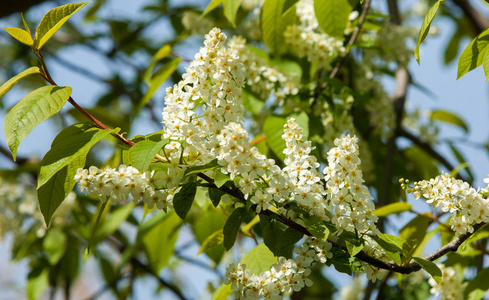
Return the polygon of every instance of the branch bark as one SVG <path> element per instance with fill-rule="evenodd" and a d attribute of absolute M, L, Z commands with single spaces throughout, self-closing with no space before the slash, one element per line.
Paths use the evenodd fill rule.
<path fill-rule="evenodd" d="M 478 34 L 489 28 L 489 19 L 485 16 L 482 14 L 470 4 L 468 0 L 452 0 L 452 2 L 460 8 L 473 26 L 477 33 Z"/>

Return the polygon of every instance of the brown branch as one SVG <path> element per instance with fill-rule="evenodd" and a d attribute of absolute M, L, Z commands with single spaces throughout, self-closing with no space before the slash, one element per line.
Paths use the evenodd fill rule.
<path fill-rule="evenodd" d="M 400 128 L 398 132 L 400 136 L 404 137 L 408 139 L 438 161 L 446 168 L 450 171 L 454 170 L 454 168 L 450 162 L 444 157 L 436 151 L 433 149 L 431 145 L 421 140 L 417 137 L 407 131 L 403 128 Z M 457 172 L 456 178 L 464 181 L 468 182 L 465 178 L 458 173 Z"/>
<path fill-rule="evenodd" d="M 460 8 L 473 26 L 477 33 L 478 34 L 479 34 L 488 28 L 489 28 L 489 19 L 482 14 L 470 4 L 468 0 L 452 0 L 452 2 Z"/>
<path fill-rule="evenodd" d="M 346 47 L 346 52 L 340 59 L 336 64 L 334 68 L 330 74 L 329 77 L 331 79 L 335 78 L 340 69 L 343 65 L 345 63 L 346 59 L 349 54 L 351 50 L 351 48 L 357 39 L 362 28 L 362 26 L 366 18 L 367 13 L 370 6 L 370 4 L 371 0 L 366 0 L 357 25 L 354 29 L 354 31 Z M 325 89 L 328 85 L 328 82 L 322 84 L 321 88 Z"/>

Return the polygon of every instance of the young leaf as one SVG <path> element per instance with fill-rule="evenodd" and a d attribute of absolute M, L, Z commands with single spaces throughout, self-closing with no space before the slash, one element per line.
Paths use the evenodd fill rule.
<path fill-rule="evenodd" d="M 348 21 L 349 15 L 351 12 L 353 7 L 349 0 L 320 0 L 322 1 L 314 0 L 314 9 L 316 17 L 318 21 L 319 26 L 323 31 L 329 35 L 336 37 L 343 37 L 345 28 L 346 28 Z"/>
<path fill-rule="evenodd" d="M 207 237 L 201 245 L 201 247 L 196 255 L 197 256 L 204 252 L 205 252 L 216 246 L 220 244 L 222 244 L 224 237 L 223 230 L 221 229 L 214 232 L 214 233 Z"/>
<path fill-rule="evenodd" d="M 286 14 L 282 15 L 284 5 L 286 0 L 265 0 L 262 6 L 261 17 L 261 26 L 263 37 L 263 41 L 267 46 L 272 54 L 279 55 L 286 49 L 283 46 L 283 33 L 288 25 L 292 25 L 295 21 L 296 13 L 295 15 L 295 10 L 289 10 Z"/>
<path fill-rule="evenodd" d="M 203 17 L 210 12 L 216 8 L 224 2 L 224 0 L 211 0 L 210 2 L 202 14 L 201 17 Z"/>
<path fill-rule="evenodd" d="M 180 218 L 174 213 L 169 213 L 164 216 L 163 220 L 158 222 L 149 230 L 145 234 L 141 236 L 141 240 L 144 246 L 148 260 L 148 264 L 154 272 L 159 273 L 160 270 L 168 264 L 174 251 L 175 245 L 182 222 Z M 158 218 L 159 214 L 154 216 Z"/>
<path fill-rule="evenodd" d="M 214 180 L 215 185 L 219 188 L 225 184 L 227 182 L 231 180 L 229 176 L 229 175 L 222 173 L 221 169 L 219 168 L 215 171 Z"/>
<path fill-rule="evenodd" d="M 145 71 L 143 75 L 143 81 L 147 83 L 148 84 L 150 84 L 150 80 L 152 75 L 153 70 L 155 66 L 159 61 L 163 59 L 171 56 L 171 49 L 172 49 L 170 45 L 165 45 L 159 49 L 155 55 L 154 55 L 150 64 Z"/>
<path fill-rule="evenodd" d="M 226 251 L 222 243 L 224 237 L 223 230 L 226 220 L 221 210 L 209 207 L 208 209 L 202 210 L 198 217 L 194 219 L 191 225 L 192 231 L 198 243 L 203 246 L 201 248 L 210 259 L 218 265 Z M 219 236 L 218 232 L 222 232 L 221 240 L 219 243 Z M 208 245 L 204 247 L 204 243 L 209 243 Z M 214 244 L 214 246 L 210 245 Z"/>
<path fill-rule="evenodd" d="M 148 168 L 150 164 L 154 159 L 155 155 L 161 150 L 164 145 L 168 143 L 168 139 L 156 142 L 149 140 L 144 140 L 137 142 L 134 146 L 129 149 L 128 157 L 130 162 L 132 166 L 139 170 L 141 173 L 145 172 Z"/>
<path fill-rule="evenodd" d="M 464 299 L 471 300 L 478 300 L 483 298 L 489 288 L 489 280 L 487 280 L 489 277 L 489 268 L 485 268 L 477 273 L 477 275 L 469 282 L 464 291 Z"/>
<path fill-rule="evenodd" d="M 432 6 L 425 17 L 419 32 L 417 44 L 415 51 L 415 57 L 418 63 L 419 65 L 420 63 L 419 50 L 420 45 L 424 40 L 427 36 L 429 32 L 431 24 L 435 16 L 440 5 L 444 0 L 439 0 Z"/>
<path fill-rule="evenodd" d="M 233 26 L 233 27 L 237 27 L 235 21 L 237 12 L 241 4 L 242 0 L 225 0 L 224 3 L 224 14 L 228 20 Z"/>
<path fill-rule="evenodd" d="M 51 10 L 44 16 L 36 30 L 34 41 L 34 45 L 37 49 L 41 49 L 43 46 L 59 29 L 71 16 L 91 1 L 86 2 L 69 4 L 68 4 L 55 8 Z"/>
<path fill-rule="evenodd" d="M 216 289 L 212 295 L 211 300 L 225 300 L 229 298 L 229 297 L 233 292 L 233 290 L 231 288 L 231 284 L 226 284 L 228 285 L 222 284 L 221 285 L 218 289 Z"/>
<path fill-rule="evenodd" d="M 467 73 L 483 64 L 484 58 L 486 53 L 489 48 L 488 46 L 489 42 L 489 29 L 487 29 L 471 41 L 465 49 L 460 57 L 458 62 L 457 79 L 459 79 Z"/>
<path fill-rule="evenodd" d="M 485 76 L 486 82 L 489 80 L 489 51 L 486 51 L 486 52 L 483 59 L 483 68 Z"/>
<path fill-rule="evenodd" d="M 431 112 L 431 114 L 430 118 L 433 120 L 437 120 L 457 126 L 464 130 L 466 132 L 468 132 L 468 127 L 466 124 L 460 117 L 453 113 L 447 111 L 441 110 L 435 110 Z"/>
<path fill-rule="evenodd" d="M 353 243 L 347 240 L 345 242 L 348 252 L 349 253 L 351 257 L 353 257 L 363 250 L 364 246 L 364 244 L 360 242 L 358 243 Z"/>
<path fill-rule="evenodd" d="M 277 258 L 273 254 L 266 246 L 265 244 L 261 243 L 254 248 L 247 252 L 243 257 L 240 262 L 241 264 L 245 264 L 246 268 L 250 270 L 251 274 L 259 274 L 269 270 L 273 264 L 277 263 Z"/>
<path fill-rule="evenodd" d="M 425 271 L 429 273 L 432 277 L 438 284 L 441 282 L 442 278 L 442 273 L 441 271 L 436 264 L 432 262 L 419 257 L 413 257 L 413 258 Z"/>
<path fill-rule="evenodd" d="M 46 86 L 35 90 L 26 96 L 13 107 L 6 117 L 4 130 L 7 142 L 15 161 L 16 155 L 17 149 L 21 141 L 38 125 L 60 111 L 64 104 L 70 96 L 72 91 L 71 87 Z"/>
<path fill-rule="evenodd" d="M 47 183 L 48 180 L 64 167 L 80 157 L 81 156 L 85 156 L 93 145 L 109 135 L 118 131 L 120 129 L 104 130 L 100 129 L 88 123 L 79 123 L 70 126 L 62 130 L 56 137 L 52 143 L 51 148 L 46 154 L 42 160 L 38 180 L 38 189 L 42 186 Z"/>
<path fill-rule="evenodd" d="M 56 210 L 72 190 L 75 184 L 74 176 L 75 176 L 78 168 L 84 168 L 86 157 L 86 153 L 77 157 L 71 162 L 57 172 L 42 186 L 37 191 L 38 199 L 40 210 L 45 220 L 46 226 L 50 226 L 50 221 Z"/>
<path fill-rule="evenodd" d="M 181 60 L 181 58 L 176 58 L 160 67 L 151 78 L 148 89 L 144 95 L 140 103 L 139 108 L 144 107 L 151 99 L 154 94 L 161 85 L 168 79 L 170 75 L 174 73 L 177 67 Z"/>
<path fill-rule="evenodd" d="M 36 67 L 32 67 L 27 69 L 15 76 L 11 78 L 6 82 L 0 86 L 0 99 L 6 93 L 16 84 L 23 78 L 29 75 L 36 74 L 41 74 L 40 68 Z"/>
<path fill-rule="evenodd" d="M 32 46 L 34 42 L 30 34 L 30 33 L 25 30 L 19 28 L 9 27 L 4 27 L 5 30 L 13 37 L 20 42 L 25 44 L 29 46 Z"/>
<path fill-rule="evenodd" d="M 241 224 L 246 213 L 246 209 L 243 207 L 237 207 L 232 213 L 229 217 L 225 224 L 223 229 L 224 237 L 223 244 L 225 248 L 229 251 L 235 243 L 236 237 Z"/>
<path fill-rule="evenodd" d="M 284 4 L 283 11 L 282 13 L 284 14 L 288 12 L 288 10 L 293 8 L 294 5 L 298 2 L 300 1 L 298 0 L 286 0 Z"/>
<path fill-rule="evenodd" d="M 379 217 L 384 217 L 389 215 L 394 214 L 400 213 L 405 211 L 409 211 L 412 209 L 412 205 L 408 203 L 404 202 L 400 202 L 396 203 L 392 203 L 375 210 L 373 213 L 374 214 Z"/>
<path fill-rule="evenodd" d="M 193 203 L 197 190 L 197 181 L 190 181 L 184 185 L 179 192 L 174 195 L 173 203 L 174 209 L 177 215 L 183 220 L 184 220 Z"/>

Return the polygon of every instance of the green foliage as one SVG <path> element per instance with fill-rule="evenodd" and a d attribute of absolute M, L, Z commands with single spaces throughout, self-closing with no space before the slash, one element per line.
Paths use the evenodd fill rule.
<path fill-rule="evenodd" d="M 377 216 L 380 217 L 384 217 L 393 214 L 397 214 L 402 212 L 409 211 L 412 209 L 412 205 L 408 203 L 404 202 L 399 202 L 397 203 L 392 203 L 375 210 L 373 213 Z"/>
<path fill-rule="evenodd" d="M 419 65 L 420 63 L 419 50 L 420 44 L 424 41 L 428 34 L 430 30 L 431 24 L 437 12 L 439 7 L 444 0 L 439 0 L 432 6 L 425 17 L 420 29 L 418 36 L 418 39 L 416 47 L 414 54 Z"/>
<path fill-rule="evenodd" d="M 182 186 L 182 187 L 174 196 L 173 203 L 176 214 L 183 220 L 184 220 L 188 212 L 192 206 L 197 190 L 197 182 L 191 178 L 191 180 Z"/>
<path fill-rule="evenodd" d="M 169 143 L 169 140 L 164 140 L 156 142 L 149 140 L 143 140 L 138 142 L 132 147 L 129 150 L 128 156 L 130 164 L 141 172 L 144 172 L 148 170 L 150 164 L 154 159 L 155 155 L 159 153 L 163 146 Z"/>
<path fill-rule="evenodd" d="M 224 14 L 229 21 L 232 25 L 234 27 L 236 27 L 236 21 L 235 23 L 236 15 L 241 4 L 242 0 L 224 0 Z"/>
<path fill-rule="evenodd" d="M 464 291 L 464 298 L 468 300 L 479 300 L 483 298 L 489 288 L 489 283 L 487 279 L 489 275 L 489 268 L 486 268 L 477 273 L 477 275 L 469 282 Z"/>
<path fill-rule="evenodd" d="M 36 74 L 41 74 L 40 68 L 36 67 L 30 67 L 17 75 L 11 78 L 6 82 L 0 86 L 0 98 L 4 96 L 5 92 L 6 93 L 14 86 L 23 78 L 29 75 Z"/>
<path fill-rule="evenodd" d="M 162 66 L 152 75 L 147 80 L 149 86 L 147 90 L 142 99 L 139 107 L 141 108 L 145 106 L 150 101 L 154 94 L 157 90 L 176 70 L 181 60 L 180 58 L 176 58 L 171 60 Z M 158 54 L 163 57 L 164 53 L 157 53 Z"/>
<path fill-rule="evenodd" d="M 44 45 L 61 27 L 70 17 L 82 8 L 91 1 L 87 2 L 83 2 L 79 3 L 68 4 L 55 8 L 51 10 L 44 16 L 39 25 L 36 31 L 34 39 L 34 47 L 37 49 L 41 49 Z"/>
<path fill-rule="evenodd" d="M 20 42 L 21 42 L 31 47 L 34 43 L 34 39 L 33 41 L 31 34 L 25 30 L 18 28 L 8 27 L 4 27 L 5 30 L 13 37 Z"/>
<path fill-rule="evenodd" d="M 174 251 L 175 244 L 177 239 L 182 222 L 178 215 L 172 212 L 165 214 L 161 212 L 155 215 L 149 222 L 156 220 L 151 227 L 137 238 L 141 238 L 149 263 L 149 265 L 155 273 L 159 273 L 160 270 L 167 265 Z"/>
<path fill-rule="evenodd" d="M 12 153 L 14 160 L 16 159 L 17 149 L 21 141 L 38 125 L 60 111 L 64 104 L 70 96 L 72 91 L 71 87 L 46 86 L 38 89 L 30 93 L 16 104 L 6 116 L 4 129 L 7 143 Z"/>
<path fill-rule="evenodd" d="M 256 247 L 249 251 L 243 257 L 240 262 L 241 264 L 245 264 L 252 274 L 259 274 L 262 272 L 268 271 L 273 264 L 277 263 L 277 259 L 264 243 L 263 243 L 256 246 Z"/>
<path fill-rule="evenodd" d="M 429 273 L 432 277 L 438 284 L 441 282 L 442 278 L 442 273 L 441 271 L 436 264 L 432 262 L 419 257 L 413 257 L 413 258 L 425 271 Z"/>
<path fill-rule="evenodd" d="M 195 220 L 192 225 L 192 230 L 197 240 L 201 246 L 199 251 L 196 255 L 204 253 L 217 265 L 221 260 L 226 251 L 222 243 L 223 243 L 224 237 L 223 228 L 226 221 L 224 216 L 221 210 L 209 207 L 201 212 L 199 215 L 195 216 Z"/>
<path fill-rule="evenodd" d="M 354 0 L 314 0 L 314 6 L 315 14 L 319 24 L 320 28 L 326 33 L 331 36 L 338 37 L 343 37 L 345 29 L 349 19 L 349 15 L 354 7 L 358 1 Z"/>
<path fill-rule="evenodd" d="M 485 58 L 488 49 L 489 39 L 489 29 L 487 29 L 471 41 L 468 45 L 464 50 L 460 57 L 458 62 L 458 66 L 457 79 L 459 79 L 467 73 L 483 64 L 487 65 L 487 61 Z M 485 72 L 486 80 L 489 80 L 489 73 Z M 483 68 L 486 72 L 487 66 Z"/>
<path fill-rule="evenodd" d="M 441 110 L 435 110 L 431 112 L 430 118 L 434 120 L 438 120 L 443 122 L 457 126 L 462 129 L 467 133 L 469 130 L 467 125 L 466 124 L 460 117 L 453 113 L 447 111 Z"/>
<path fill-rule="evenodd" d="M 273 55 L 280 55 L 286 49 L 282 46 L 283 40 L 283 34 L 287 26 L 291 25 L 295 22 L 296 16 L 294 10 L 290 10 L 284 14 L 282 14 L 286 0 L 265 0 L 262 6 L 261 15 L 261 26 L 263 37 L 263 41 Z"/>
<path fill-rule="evenodd" d="M 230 250 L 233 246 L 236 240 L 236 237 L 242 222 L 246 213 L 246 209 L 243 207 L 237 207 L 232 213 L 227 220 L 224 226 L 223 231 L 224 237 L 223 244 L 226 250 Z"/>

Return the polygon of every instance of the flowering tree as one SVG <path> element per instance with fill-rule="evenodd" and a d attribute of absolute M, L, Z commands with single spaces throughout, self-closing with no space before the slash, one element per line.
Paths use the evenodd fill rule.
<path fill-rule="evenodd" d="M 0 86 L 0 98 L 22 80 L 38 86 L 9 109 L 5 119 L 5 139 L 9 149 L 0 149 L 17 164 L 11 169 L 2 171 L 0 181 L 1 233 L 14 236 L 12 258 L 29 261 L 28 298 L 37 299 L 46 287 L 64 290 L 67 300 L 88 256 L 98 260 L 105 283 L 92 299 L 109 290 L 120 299 L 133 294 L 135 281 L 150 276 L 177 298 L 186 299 L 194 295 L 179 282 L 162 277 L 161 271 L 176 272 L 171 261 L 188 261 L 217 273 L 209 289 L 212 299 L 240 298 L 305 299 L 314 297 L 369 300 L 375 293 L 378 299 L 427 299 L 431 293 L 446 299 L 481 299 L 488 287 L 484 262 L 489 214 L 488 186 L 477 189 L 471 186 L 472 173 L 452 141 L 446 141 L 460 165 L 454 166 L 436 150 L 438 126 L 443 122 L 468 130 L 459 116 L 444 110 L 433 111 L 428 122 L 405 110 L 407 88 L 420 86 L 411 80 L 406 64 L 414 57 L 420 62 L 419 50 L 437 13 L 459 24 L 446 53 L 447 61 L 454 60 L 462 35 L 476 36 L 459 57 L 458 78 L 482 64 L 488 79 L 487 37 L 488 20 L 464 0 L 419 2 L 413 11 L 406 12 L 405 19 L 425 17 L 420 29 L 402 25 L 396 0 L 388 0 L 388 13 L 375 7 L 373 1 L 337 0 L 212 0 L 202 13 L 201 6 L 173 6 L 165 1 L 146 7 L 155 18 L 130 25 L 119 20 L 109 20 L 109 32 L 85 33 L 69 20 L 76 12 L 86 10 L 84 20 L 94 22 L 105 1 L 73 3 L 51 9 L 43 18 L 32 37 L 28 19 L 21 18 L 23 28 L 9 27 L 4 30 L 25 46 L 7 45 L 19 53 L 18 60 L 32 65 Z M 93 108 L 82 107 L 72 96 L 72 87 L 58 86 L 50 72 L 49 58 L 107 85 L 108 91 Z M 116 74 L 111 78 L 101 78 L 82 66 L 58 57 L 56 51 L 76 42 L 82 44 L 133 71 L 132 77 Z M 41 162 L 16 155 L 20 143 L 37 125 L 54 116 L 61 117 L 62 127 Z M 168 18 L 176 34 L 172 40 L 155 45 L 140 33 L 160 18 Z M 149 115 L 161 129 L 146 135 L 134 135 L 130 129 L 137 115 Z M 209 257 L 202 266 L 202 261 L 183 256 L 178 241 L 185 231 L 200 248 L 195 254 Z M 182 58 L 176 50 L 178 45 L 197 38 L 201 49 L 190 59 Z M 346 273 L 352 277 L 352 286 L 335 287 L 323 271 Z M 409 222 L 396 232 L 385 230 L 389 216 L 402 213 Z M 174 85 L 166 88 L 163 110 L 157 111 L 159 86 L 170 80 Z M 384 89 L 383 77 L 395 76 L 397 87 L 393 97 Z M 424 199 L 434 210 L 422 213 L 413 208 L 414 199 Z M 97 44 L 110 34 L 114 46 L 107 51 Z M 141 53 L 152 55 L 144 69 L 136 63 Z M 437 249 L 426 255 L 428 241 L 440 239 Z M 412 141 L 410 146 L 399 146 L 400 137 Z M 65 36 L 54 35 L 63 26 Z M 61 110 L 68 103 L 74 108 Z"/>

